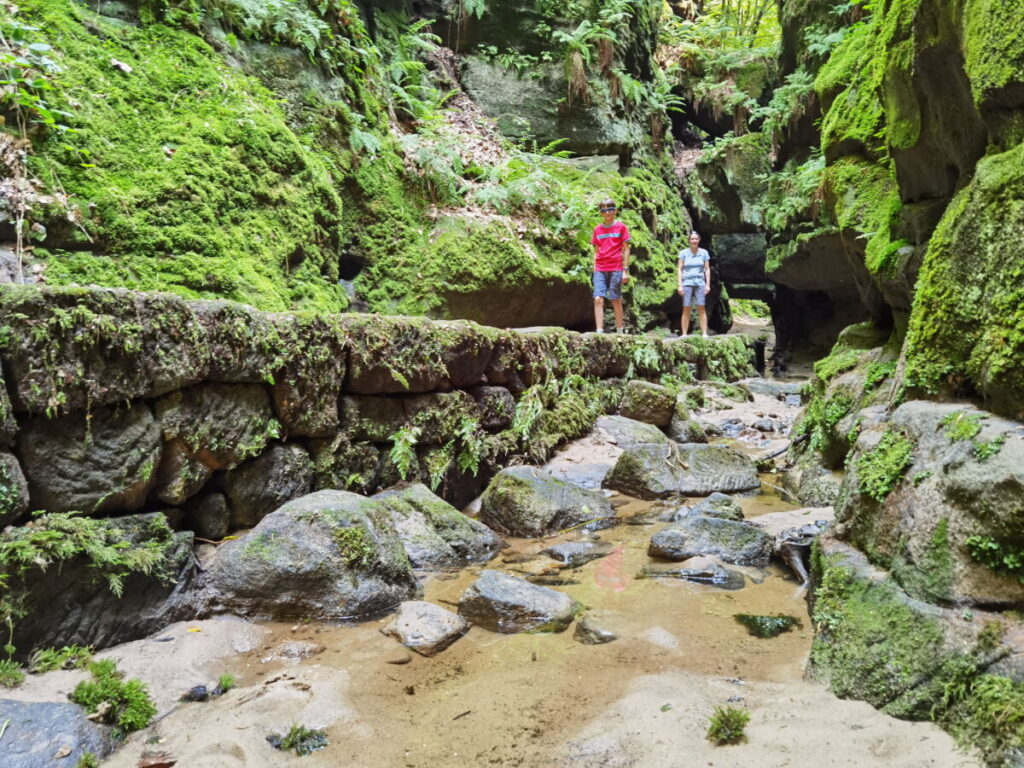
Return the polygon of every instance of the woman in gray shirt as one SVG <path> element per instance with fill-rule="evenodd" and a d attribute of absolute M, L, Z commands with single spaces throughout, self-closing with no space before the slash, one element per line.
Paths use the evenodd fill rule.
<path fill-rule="evenodd" d="M 681 251 L 678 256 L 677 281 L 683 304 L 681 327 L 681 336 L 687 336 L 690 323 L 691 306 L 697 305 L 700 325 L 703 337 L 708 337 L 705 301 L 706 295 L 710 290 L 710 272 L 709 253 L 704 249 L 699 247 L 700 235 L 694 231 L 689 238 L 689 247 Z"/>

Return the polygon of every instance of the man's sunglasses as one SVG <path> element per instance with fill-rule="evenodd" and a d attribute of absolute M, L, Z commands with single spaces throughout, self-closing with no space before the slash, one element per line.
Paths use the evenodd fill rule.
<path fill-rule="evenodd" d="M 606 212 L 612 212 L 616 211 L 616 207 L 614 206 L 610 206 L 612 207 L 603 207 L 599 208 L 599 212 L 603 213 Z"/>

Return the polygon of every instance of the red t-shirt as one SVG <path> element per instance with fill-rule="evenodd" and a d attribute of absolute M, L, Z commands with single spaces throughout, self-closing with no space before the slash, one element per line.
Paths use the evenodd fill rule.
<path fill-rule="evenodd" d="M 622 255 L 624 244 L 630 240 L 630 234 L 626 225 L 619 221 L 615 221 L 609 226 L 602 224 L 597 225 L 594 230 L 591 242 L 596 248 L 595 262 L 594 271 L 614 271 L 623 269 Z"/>

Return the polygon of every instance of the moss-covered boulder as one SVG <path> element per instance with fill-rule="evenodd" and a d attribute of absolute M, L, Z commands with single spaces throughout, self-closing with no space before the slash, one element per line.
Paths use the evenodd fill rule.
<path fill-rule="evenodd" d="M 308 451 L 302 445 L 290 444 L 285 445 L 277 444 L 272 446 L 257 457 L 226 472 L 224 479 L 224 492 L 230 504 L 230 525 L 235 528 L 247 528 L 255 526 L 261 519 L 290 500 L 307 495 L 312 489 L 313 463 Z"/>
<path fill-rule="evenodd" d="M 368 616 L 391 608 L 414 594 L 415 584 L 410 563 L 383 504 L 349 492 L 324 490 L 296 499 L 263 518 L 253 530 L 221 546 L 207 577 L 207 611 L 288 618 L 338 619 Z"/>
<path fill-rule="evenodd" d="M 496 554 L 502 543 L 500 537 L 482 523 L 467 516 L 431 492 L 425 485 L 418 483 L 403 488 L 386 490 L 371 497 L 384 506 L 414 568 L 441 568 L 458 566 L 490 559 Z"/>
<path fill-rule="evenodd" d="M 715 517 L 735 521 L 741 521 L 745 518 L 741 505 L 731 496 L 721 493 L 713 493 L 692 507 L 691 514 L 697 516 Z"/>
<path fill-rule="evenodd" d="M 740 565 L 767 566 L 773 550 L 773 538 L 757 527 L 749 523 L 709 517 L 689 517 L 665 527 L 651 537 L 648 549 L 649 556 L 675 561 L 681 561 L 700 556 L 714 556 L 726 562 Z"/>
<path fill-rule="evenodd" d="M 607 435 L 609 439 L 622 449 L 627 450 L 637 446 L 646 444 L 668 446 L 668 439 L 662 431 L 652 424 L 618 415 L 600 416 L 596 422 L 596 427 Z"/>
<path fill-rule="evenodd" d="M 630 380 L 625 386 L 622 400 L 619 407 L 619 412 L 623 417 L 651 424 L 660 427 L 668 426 L 672 418 L 675 405 L 675 395 L 673 391 L 661 385 L 641 380 Z"/>
<path fill-rule="evenodd" d="M 459 602 L 459 614 L 472 623 L 493 631 L 510 634 L 527 631 L 538 632 L 561 632 L 572 622 L 582 606 L 566 594 L 497 571 L 483 570 L 479 577 L 465 592 Z"/>
<path fill-rule="evenodd" d="M 1013 150 L 979 161 L 973 182 L 952 201 L 930 242 L 918 282 L 915 302 L 906 341 L 906 383 L 917 391 L 932 394 L 953 391 L 966 380 L 986 396 L 987 408 L 1019 420 L 1024 417 L 1024 306 L 1020 286 L 1024 280 L 1024 268 L 1019 259 L 1007 258 L 1002 244 L 1024 238 L 1024 204 L 1021 200 L 1024 182 L 1024 143 Z"/>
<path fill-rule="evenodd" d="M 586 525 L 595 528 L 606 527 L 613 524 L 615 515 L 610 503 L 601 493 L 582 489 L 554 477 L 548 473 L 533 467 L 520 466 L 507 468 L 496 475 L 482 497 L 480 519 L 490 527 L 519 536 L 543 536 L 563 529 Z"/>
<path fill-rule="evenodd" d="M 1019 713 L 1024 710 L 1024 683 L 1001 674 L 995 663 L 1011 650 L 1001 644 L 1015 629 L 998 615 L 941 608 L 910 598 L 886 573 L 870 565 L 862 553 L 826 535 L 813 547 L 811 616 L 816 634 L 811 656 L 811 673 L 840 696 L 859 699 L 900 718 L 934 720 L 963 739 L 981 747 L 991 765 L 1012 765 L 1024 742 Z"/>
<path fill-rule="evenodd" d="M 510 391 L 504 387 L 480 385 L 469 390 L 469 394 L 475 399 L 480 415 L 480 426 L 487 430 L 496 431 L 504 429 L 510 426 L 515 413 L 515 400 Z"/>
<path fill-rule="evenodd" d="M 899 406 L 887 423 L 864 429 L 851 456 L 836 512 L 842 536 L 869 555 L 872 561 L 890 570 L 903 588 L 916 597 L 938 603 L 1015 606 L 1024 603 L 1023 565 L 1024 543 L 1024 445 L 1018 425 L 970 406 L 913 401 Z"/>
<path fill-rule="evenodd" d="M 758 488 L 760 483 L 754 461 L 729 447 L 720 445 L 686 444 L 654 445 L 648 444 L 625 450 L 603 482 L 604 487 L 643 499 L 667 498 L 683 495 L 705 495 L 716 491 L 731 492 Z"/>
<path fill-rule="evenodd" d="M 132 512 L 142 507 L 149 491 L 154 485 L 162 451 L 160 426 L 148 404 L 137 403 L 125 408 L 98 407 L 90 413 L 78 412 L 52 419 L 42 416 L 25 419 L 18 435 L 18 451 L 29 488 L 32 508 L 54 512 L 80 511 L 88 514 Z"/>

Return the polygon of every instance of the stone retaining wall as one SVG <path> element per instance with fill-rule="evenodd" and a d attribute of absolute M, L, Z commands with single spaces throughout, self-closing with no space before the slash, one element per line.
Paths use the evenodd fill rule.
<path fill-rule="evenodd" d="M 511 463 L 543 460 L 560 443 L 587 432 L 598 414 L 616 408 L 618 390 L 627 377 L 735 379 L 753 374 L 753 341 L 745 336 L 659 340 L 647 337 L 581 334 L 553 328 L 507 331 L 464 322 L 393 316 L 272 314 L 225 301 L 189 302 L 174 296 L 117 290 L 10 287 L 0 295 L 0 347 L 4 384 L 0 389 L 0 526 L 25 520 L 29 510 L 76 511 L 92 515 L 118 515 L 163 508 L 173 523 L 217 539 L 229 528 L 250 526 L 285 501 L 318 489 L 338 487 L 367 493 L 402 479 L 421 478 L 457 505 L 473 497 L 496 469 Z"/>

